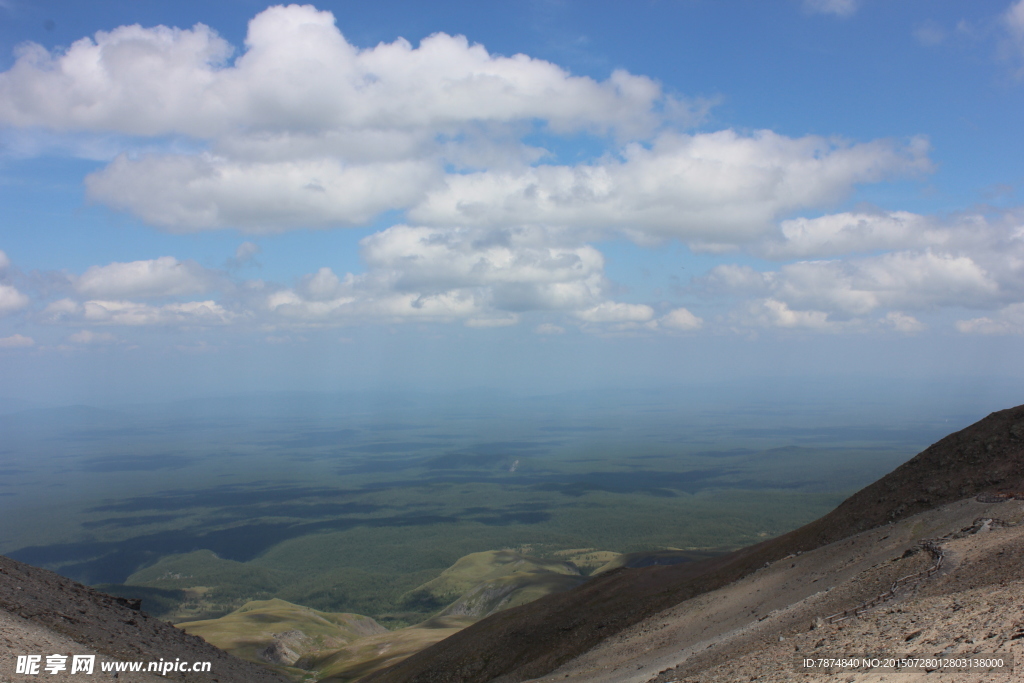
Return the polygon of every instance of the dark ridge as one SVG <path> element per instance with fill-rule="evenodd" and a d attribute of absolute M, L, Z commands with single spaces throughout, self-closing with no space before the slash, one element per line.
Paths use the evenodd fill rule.
<path fill-rule="evenodd" d="M 62 634 L 95 651 L 123 661 L 156 661 L 161 660 L 208 661 L 212 664 L 210 673 L 168 672 L 166 678 L 187 683 L 284 683 L 288 681 L 269 669 L 237 658 L 209 644 L 139 610 L 139 600 L 105 594 L 44 569 L 36 568 L 0 555 L 0 608 Z"/>
<path fill-rule="evenodd" d="M 690 563 L 634 569 L 619 569 L 599 576 L 568 592 L 550 595 L 529 604 L 492 615 L 396 665 L 362 679 L 362 683 L 512 683 L 543 676 L 607 638 L 664 609 L 742 578 L 766 563 L 831 543 L 862 531 L 983 492 L 1010 493 L 1024 491 L 1024 405 L 998 412 L 937 442 L 889 474 L 847 499 L 828 515 L 785 535 L 726 555 Z"/>

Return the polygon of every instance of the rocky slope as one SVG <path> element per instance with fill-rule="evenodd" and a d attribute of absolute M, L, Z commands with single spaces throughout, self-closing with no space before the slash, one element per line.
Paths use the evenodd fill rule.
<path fill-rule="evenodd" d="M 106 595 L 52 572 L 34 567 L 0 556 L 0 622 L 3 638 L 0 642 L 0 673 L 5 681 L 18 679 L 15 673 L 16 656 L 28 654 L 96 654 L 111 660 L 128 661 L 168 661 L 211 662 L 211 673 L 169 672 L 166 679 L 193 683 L 282 683 L 285 679 L 262 667 L 242 660 L 141 611 L 131 601 Z M 57 675 L 43 673 L 48 680 L 58 680 Z M 22 680 L 38 680 L 41 676 L 24 676 Z M 130 680 L 122 673 L 117 680 Z M 69 674 L 69 681 L 82 677 Z"/>
<path fill-rule="evenodd" d="M 926 672 L 896 673 L 818 672 L 796 671 L 797 658 L 828 658 L 870 653 L 890 656 L 919 655 L 1014 654 L 1020 663 L 1023 617 L 1018 602 L 1005 600 L 1024 593 L 1024 504 L 1014 500 L 991 504 L 973 498 L 945 505 L 769 565 L 733 584 L 676 605 L 622 632 L 542 678 L 545 683 L 666 683 L 677 681 L 720 683 L 751 680 L 788 681 L 910 680 Z M 1007 680 L 991 673 L 944 674 L 943 680 Z"/>
<path fill-rule="evenodd" d="M 984 493 L 1011 494 L 1024 488 L 1024 406 L 1001 411 L 939 441 L 885 477 L 852 496 L 831 513 L 784 536 L 721 557 L 680 565 L 608 572 L 568 592 L 550 596 L 524 606 L 493 615 L 389 669 L 373 674 L 364 680 L 376 682 L 466 683 L 492 681 L 511 683 L 543 676 L 595 647 L 599 643 L 667 609 L 726 586 L 788 556 L 803 553 L 946 504 Z"/>

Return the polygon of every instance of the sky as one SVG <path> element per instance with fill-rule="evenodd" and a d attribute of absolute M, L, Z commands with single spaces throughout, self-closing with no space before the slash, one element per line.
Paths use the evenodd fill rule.
<path fill-rule="evenodd" d="M 840 395 L 857 387 L 918 387 L 922 401 L 940 394 L 985 406 L 1014 398 L 1024 374 L 1024 116 L 1024 1 L 705 0 L 341 3 L 268 6 L 258 2 L 0 0 L 0 400 L 30 404 L 105 403 L 253 391 L 494 388 L 528 392 L 623 386 L 806 386 Z"/>

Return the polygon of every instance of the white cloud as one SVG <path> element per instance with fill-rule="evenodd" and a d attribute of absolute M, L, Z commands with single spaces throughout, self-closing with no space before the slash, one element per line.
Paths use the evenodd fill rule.
<path fill-rule="evenodd" d="M 77 344 L 85 345 L 94 344 L 105 344 L 114 343 L 118 341 L 117 337 L 110 333 L 106 332 L 96 332 L 89 330 L 82 330 L 69 336 L 68 341 Z"/>
<path fill-rule="evenodd" d="M 793 310 L 784 302 L 771 298 L 751 303 L 747 308 L 745 316 L 741 316 L 741 320 L 746 323 L 766 327 L 791 328 L 802 328 L 816 330 L 826 330 L 832 327 L 827 312 L 815 310 Z"/>
<path fill-rule="evenodd" d="M 169 255 L 155 259 L 123 263 L 117 262 L 102 266 L 93 266 L 75 281 L 75 290 L 84 296 L 102 298 L 178 296 L 201 293 L 211 288 L 216 278 L 215 274 L 192 261 L 181 262 Z"/>
<path fill-rule="evenodd" d="M 767 293 L 774 299 L 799 309 L 822 310 L 841 316 L 861 316 L 880 308 L 901 308 L 922 309 L 947 306 L 988 307 L 999 302 L 1003 294 L 997 281 L 971 257 L 929 252 L 898 251 L 851 261 L 804 261 L 785 265 L 777 271 L 760 273 L 746 266 L 718 266 L 702 282 L 708 290 L 741 294 Z"/>
<path fill-rule="evenodd" d="M 851 16 L 857 11 L 859 2 L 856 0 L 803 0 L 803 5 L 806 10 L 814 13 L 831 14 L 844 18 Z"/>
<path fill-rule="evenodd" d="M 520 172 L 487 171 L 448 176 L 442 189 L 431 191 L 424 202 L 409 211 L 411 217 L 426 224 L 479 226 L 545 225 L 618 230 L 643 243 L 674 237 L 698 246 L 735 245 L 749 242 L 769 232 L 778 218 L 798 209 L 831 204 L 846 196 L 856 184 L 928 169 L 927 142 L 919 138 L 904 146 L 888 141 L 848 144 L 818 137 L 791 138 L 763 130 L 748 136 L 726 130 L 713 133 L 692 135 L 663 134 L 648 148 L 635 143 L 626 147 L 622 159 L 581 166 L 539 166 Z"/>
<path fill-rule="evenodd" d="M 487 312 L 477 292 L 462 290 L 452 290 L 427 294 L 419 293 L 400 293 L 383 289 L 377 290 L 367 288 L 356 292 L 351 296 L 341 296 L 329 299 L 313 300 L 304 297 L 294 290 L 283 290 L 267 296 L 265 306 L 268 311 L 284 320 L 302 324 L 335 324 L 349 320 L 372 319 L 400 320 L 405 319 L 429 320 L 442 322 L 467 319 Z"/>
<path fill-rule="evenodd" d="M 490 327 L 516 324 L 527 311 L 561 311 L 588 322 L 609 323 L 651 320 L 654 311 L 647 305 L 615 303 L 607 300 L 603 255 L 592 246 L 557 246 L 558 235 L 536 228 L 514 228 L 491 230 L 397 225 L 363 239 L 360 245 L 368 273 L 338 275 L 326 267 L 302 278 L 295 287 L 262 293 L 265 309 L 280 318 L 303 324 L 336 324 L 361 318 L 394 320 L 405 319 L 462 320 L 468 327 Z"/>
<path fill-rule="evenodd" d="M 467 122 L 501 122 L 545 120 L 557 131 L 606 128 L 645 129 L 653 125 L 652 107 L 665 99 L 657 82 L 617 70 L 606 82 L 572 76 L 554 64 L 522 55 L 498 57 L 461 37 L 438 33 L 422 40 L 417 49 L 403 39 L 362 50 L 350 44 L 337 28 L 332 14 L 307 6 L 270 7 L 250 21 L 245 51 L 230 63 L 232 47 L 202 23 L 190 29 L 125 26 L 76 41 L 67 50 L 51 53 L 35 43 L 21 47 L 14 67 L 0 75 L 0 121 L 15 125 L 110 131 L 147 136 L 178 134 L 208 139 L 239 130 L 253 131 L 436 128 Z"/>
<path fill-rule="evenodd" d="M 0 349 L 5 348 L 26 348 L 34 346 L 36 342 L 31 338 L 20 334 L 16 334 L 11 336 L 0 338 Z"/>
<path fill-rule="evenodd" d="M 212 300 L 165 304 L 161 306 L 129 301 L 91 300 L 79 303 L 66 298 L 49 304 L 43 312 L 44 318 L 56 323 L 138 326 L 158 325 L 179 326 L 194 326 L 221 325 L 236 321 L 240 317 Z"/>
<path fill-rule="evenodd" d="M 336 274 L 328 267 L 322 267 L 314 274 L 304 277 L 299 288 L 304 298 L 313 301 L 328 301 L 337 299 L 347 293 L 352 293 L 355 277 L 350 273 L 346 275 L 344 281 L 338 278 Z"/>
<path fill-rule="evenodd" d="M 562 327 L 551 323 L 542 323 L 535 328 L 534 330 L 536 334 L 545 335 L 555 335 L 564 334 L 566 330 Z"/>
<path fill-rule="evenodd" d="M 1013 38 L 1019 42 L 1024 43 L 1024 0 L 1018 0 L 1012 3 L 1003 16 L 1004 23 Z"/>
<path fill-rule="evenodd" d="M 11 285 L 0 284 L 0 315 L 5 315 L 25 307 L 29 304 L 29 297 L 24 294 Z"/>
<path fill-rule="evenodd" d="M 10 260 L 6 253 L 2 250 L 0 250 L 0 272 L 7 270 L 10 266 Z"/>
<path fill-rule="evenodd" d="M 327 227 L 363 224 L 385 210 L 404 208 L 418 200 L 439 175 L 433 163 L 418 160 L 352 165 L 328 158 L 272 162 L 243 162 L 207 154 L 200 156 L 152 156 L 133 160 L 124 155 L 85 179 L 90 198 L 133 213 L 149 223 L 178 233 L 235 226 L 249 233 L 270 233 L 303 227 Z"/>
<path fill-rule="evenodd" d="M 124 154 L 87 178 L 88 197 L 174 232 L 233 227 L 258 234 L 297 228 L 364 224 L 383 211 L 408 208 L 441 179 L 445 163 L 497 166 L 531 163 L 547 152 L 520 142 L 521 133 L 540 122 L 556 135 L 584 131 L 626 139 L 649 136 L 662 122 L 707 109 L 708 103 L 687 103 L 665 95 L 656 81 L 617 70 L 604 80 L 573 76 L 555 64 L 523 55 L 497 56 L 457 35 L 433 34 L 414 47 L 404 39 L 361 50 L 350 44 L 335 25 L 333 15 L 306 5 L 269 8 L 251 20 L 243 54 L 231 61 L 232 47 L 202 23 L 190 29 L 126 26 L 79 40 L 66 49 L 50 52 L 35 43 L 20 47 L 15 65 L 0 75 L 0 124 L 77 135 L 186 136 L 206 151 L 186 154 Z"/>
<path fill-rule="evenodd" d="M 694 279 L 703 288 L 715 292 L 721 292 L 745 294 L 756 294 L 766 290 L 774 276 L 772 273 L 762 273 L 749 266 L 734 264 L 725 264 L 712 268 L 707 275 Z"/>
<path fill-rule="evenodd" d="M 920 308 L 941 305 L 987 306 L 998 298 L 999 284 L 971 257 L 937 253 L 928 250 L 923 253 L 895 252 L 857 262 L 857 284 L 873 291 L 888 305 L 904 305 Z"/>
<path fill-rule="evenodd" d="M 573 310 L 592 306 L 601 301 L 606 282 L 603 274 L 604 258 L 598 250 L 589 246 L 556 246 L 557 236 L 536 229 L 518 228 L 490 231 L 457 228 L 451 229 L 402 226 L 395 226 L 366 238 L 361 242 L 363 260 L 372 268 L 363 285 L 401 292 L 471 291 L 474 299 L 500 310 L 519 312 L 530 310 Z"/>
<path fill-rule="evenodd" d="M 982 317 L 957 321 L 955 325 L 960 332 L 970 334 L 1000 335 L 1005 334 L 1024 334 L 1024 303 L 1014 303 L 1003 308 L 993 317 Z"/>
<path fill-rule="evenodd" d="M 654 316 L 654 311 L 650 306 L 639 304 L 632 304 L 607 301 L 591 308 L 576 312 L 576 316 L 584 321 L 598 323 L 611 323 L 644 322 L 651 320 Z"/>
<path fill-rule="evenodd" d="M 23 47 L 14 66 L 0 74 L 0 122 L 39 129 L 156 136 L 181 135 L 207 142 L 202 153 L 123 155 L 87 178 L 88 196 L 159 227 L 180 232 L 233 227 L 252 233 L 365 224 L 384 211 L 409 209 L 413 221 L 443 226 L 549 225 L 620 230 L 642 243 L 674 236 L 709 249 L 741 244 L 764 233 L 779 218 L 795 210 L 826 205 L 845 197 L 856 184 L 928 168 L 924 140 L 902 145 L 889 141 L 854 144 L 814 137 L 794 139 L 764 131 L 747 136 L 728 131 L 690 136 L 662 133 L 650 145 L 626 144 L 619 159 L 580 166 L 543 166 L 522 171 L 546 152 L 523 143 L 522 134 L 539 122 L 556 135 L 587 130 L 619 142 L 651 139 L 659 127 L 700 106 L 671 99 L 652 79 L 617 71 L 602 81 L 572 75 L 552 63 L 522 55 L 498 57 L 462 38 L 435 33 L 415 47 L 401 39 L 362 50 L 346 42 L 329 12 L 293 5 L 269 8 L 251 21 L 244 52 L 231 62 L 231 47 L 203 24 L 188 30 L 126 26 L 77 41 L 68 50 L 50 53 L 37 44 Z M 445 164 L 468 165 L 479 173 L 443 175 Z"/>
<path fill-rule="evenodd" d="M 862 281 L 847 262 L 832 261 L 828 262 L 800 262 L 784 266 L 777 274 L 770 277 L 770 288 L 775 297 L 800 308 L 826 309 L 848 315 L 860 315 L 870 312 L 879 306 L 878 295 L 871 283 Z"/>
<path fill-rule="evenodd" d="M 781 221 L 781 238 L 767 242 L 761 250 L 770 258 L 798 258 L 834 256 L 852 253 L 912 247 L 939 246 L 949 241 L 951 237 L 950 231 L 935 229 L 927 217 L 903 211 L 882 213 L 844 213 L 827 215 L 812 219 L 800 218 Z"/>
<path fill-rule="evenodd" d="M 914 317 L 897 311 L 890 311 L 881 322 L 892 327 L 897 331 L 908 334 L 918 333 L 926 329 L 926 326 Z"/>
<path fill-rule="evenodd" d="M 370 267 L 383 274 L 401 289 L 460 287 L 493 285 L 538 286 L 579 281 L 591 281 L 603 274 L 604 258 L 599 251 L 590 246 L 574 247 L 549 246 L 552 237 L 539 231 L 520 228 L 494 231 L 400 226 L 392 227 L 363 239 L 361 243 L 363 259 Z"/>
<path fill-rule="evenodd" d="M 519 323 L 521 317 L 517 314 L 506 314 L 506 315 L 495 317 L 483 317 L 467 319 L 464 324 L 468 327 L 475 328 L 480 328 L 503 327 L 515 325 Z"/>
<path fill-rule="evenodd" d="M 685 308 L 676 308 L 657 320 L 660 326 L 676 330 L 691 331 L 699 329 L 703 326 L 703 320 L 693 314 Z"/>

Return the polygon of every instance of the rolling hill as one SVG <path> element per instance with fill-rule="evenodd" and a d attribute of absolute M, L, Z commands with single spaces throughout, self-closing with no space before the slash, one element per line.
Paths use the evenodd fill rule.
<path fill-rule="evenodd" d="M 283 674 L 300 680 L 310 677 L 320 680 L 351 681 L 397 662 L 453 634 L 489 614 L 530 602 L 547 594 L 568 590 L 587 580 L 570 562 L 531 557 L 513 550 L 476 552 L 462 558 L 435 578 L 412 590 L 402 599 L 412 607 L 436 612 L 436 616 L 413 626 L 389 631 L 365 615 L 324 613 L 277 599 L 253 601 L 220 618 L 178 623 L 178 627 L 242 659 L 270 667 Z M 157 564 L 151 573 L 155 576 L 163 575 L 168 567 Z M 590 555 L 603 559 L 609 554 L 597 552 Z M 183 566 L 179 559 L 174 566 Z"/>

